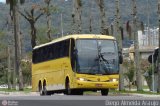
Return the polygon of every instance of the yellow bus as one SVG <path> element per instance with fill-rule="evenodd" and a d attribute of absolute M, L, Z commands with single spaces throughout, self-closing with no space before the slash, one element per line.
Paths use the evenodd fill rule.
<path fill-rule="evenodd" d="M 32 90 L 40 92 L 40 95 L 49 95 L 55 93 L 63 92 L 64 94 L 73 95 L 82 95 L 84 91 L 95 91 L 100 90 L 102 95 L 108 95 L 109 89 L 112 88 L 118 88 L 119 70 L 120 56 L 118 50 L 117 43 L 114 37 L 105 35 L 83 34 L 79 34 L 77 35 L 71 35 L 65 36 L 61 38 L 58 38 L 48 43 L 37 46 L 33 49 L 32 64 Z"/>

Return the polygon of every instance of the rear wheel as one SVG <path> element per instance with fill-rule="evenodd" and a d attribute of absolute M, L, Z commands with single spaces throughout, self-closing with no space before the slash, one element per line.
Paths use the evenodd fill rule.
<path fill-rule="evenodd" d="M 46 86 L 47 85 L 43 86 L 43 95 L 48 95 L 47 92 Z"/>
<path fill-rule="evenodd" d="M 47 92 L 46 84 L 47 86 L 46 81 L 44 81 L 43 86 L 42 94 L 45 95 L 51 95 L 53 93 L 48 91 Z"/>
<path fill-rule="evenodd" d="M 102 97 L 103 96 L 107 96 L 109 91 L 109 89 L 102 89 L 101 92 Z"/>
<path fill-rule="evenodd" d="M 38 86 L 39 86 L 39 90 L 40 96 L 44 95 L 43 92 L 41 81 Z"/>

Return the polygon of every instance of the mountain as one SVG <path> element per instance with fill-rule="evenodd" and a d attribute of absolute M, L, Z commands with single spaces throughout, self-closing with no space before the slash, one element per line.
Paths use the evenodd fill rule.
<path fill-rule="evenodd" d="M 51 4 L 55 6 L 56 7 L 58 11 L 52 13 L 52 27 L 56 30 L 54 34 L 53 33 L 54 38 L 56 34 L 61 35 L 61 13 L 62 15 L 63 27 L 64 33 L 67 33 L 72 31 L 72 16 L 71 18 L 72 10 L 72 0 L 52 0 Z M 158 0 L 137 0 L 137 15 L 138 21 L 143 21 L 146 27 L 147 25 L 148 27 L 148 18 L 149 20 L 149 25 L 150 27 L 154 27 L 158 26 L 158 21 L 157 8 L 158 10 L 157 4 Z M 120 0 L 120 7 L 121 19 L 121 23 L 125 28 L 125 24 L 128 20 L 132 20 L 132 0 Z M 83 6 L 82 13 L 82 33 L 89 33 L 89 22 L 90 6 L 90 2 L 93 0 L 82 0 L 82 8 Z M 115 0 L 105 0 L 106 21 L 107 22 L 109 26 L 112 23 L 115 18 Z M 28 22 L 22 17 L 21 18 L 21 24 L 20 24 L 22 32 L 24 36 L 24 40 L 25 50 L 29 51 L 31 47 L 30 44 L 30 36 L 29 30 L 30 32 L 30 26 Z M 100 21 L 99 10 L 95 2 L 94 2 L 91 11 L 92 17 L 93 33 L 99 33 L 100 31 Z M 9 18 L 9 6 L 2 3 L 0 3 L 0 30 L 4 28 L 7 21 L 6 20 L 8 16 Z M 37 4 L 41 6 L 45 5 L 43 1 L 44 0 L 26 0 L 25 4 L 20 6 L 20 11 L 24 11 L 25 8 L 28 12 L 29 10 L 33 4 Z M 37 29 L 42 29 L 46 28 L 46 17 L 45 15 L 40 18 L 36 24 Z M 44 31 L 44 36 L 46 36 Z"/>

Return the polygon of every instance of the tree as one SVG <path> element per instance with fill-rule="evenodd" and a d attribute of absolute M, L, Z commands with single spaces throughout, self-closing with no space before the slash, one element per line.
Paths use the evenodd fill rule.
<path fill-rule="evenodd" d="M 141 63 L 140 66 L 141 64 L 141 69 L 144 76 L 146 80 L 148 86 L 150 90 L 153 90 L 153 83 L 151 82 L 153 82 L 152 78 L 153 72 L 152 73 L 153 69 L 152 71 L 153 68 L 151 64 L 149 64 L 149 62 L 147 60 L 143 59 L 142 61 L 141 59 Z"/>
<path fill-rule="evenodd" d="M 6 3 L 9 4 L 10 4 L 10 15 L 12 20 L 14 24 L 14 32 L 15 48 L 15 67 L 14 76 L 16 76 L 16 71 L 19 76 L 19 90 L 23 90 L 23 77 L 21 69 L 20 61 L 21 57 L 21 51 L 20 47 L 21 49 L 20 38 L 19 32 L 20 34 L 19 24 L 18 11 L 19 7 L 18 5 L 19 3 L 22 4 L 26 1 L 24 0 L 6 0 Z M 15 81 L 14 79 L 13 81 Z"/>
<path fill-rule="evenodd" d="M 137 87 L 137 91 L 141 91 L 142 89 L 142 79 L 140 67 L 140 63 L 139 48 L 138 39 L 137 24 L 137 16 L 136 12 L 137 14 L 136 5 L 136 0 L 132 0 L 133 6 L 133 27 L 134 39 L 134 43 L 135 57 L 135 63 L 136 77 Z"/>
<path fill-rule="evenodd" d="M 131 90 L 131 84 L 133 83 L 134 79 L 134 72 L 135 74 L 134 66 L 134 62 L 132 61 L 124 61 L 124 64 L 123 65 L 127 68 L 128 68 L 127 72 L 123 74 L 125 75 L 124 76 L 128 79 L 128 84 L 129 82 L 128 87 L 129 85 L 129 90 Z"/>
<path fill-rule="evenodd" d="M 32 78 L 31 73 L 31 63 L 32 65 L 31 61 L 27 60 L 23 60 L 22 63 L 22 69 L 24 77 L 24 84 L 28 86 L 29 85 L 31 85 L 31 76 Z"/>
<path fill-rule="evenodd" d="M 159 27 L 159 48 L 160 48 L 160 0 L 158 0 L 158 13 Z M 159 49 L 158 60 L 158 82 L 160 82 L 160 49 Z M 157 92 L 160 92 L 160 83 L 158 83 L 158 88 Z"/>
<path fill-rule="evenodd" d="M 73 0 L 73 11 L 72 15 L 73 23 L 73 31 L 74 33 L 78 33 L 79 34 L 80 33 L 82 29 L 81 28 L 81 22 L 82 24 L 81 20 L 82 8 L 82 1 L 80 0 Z"/>
<path fill-rule="evenodd" d="M 40 26 L 42 27 L 38 27 L 37 32 L 37 42 L 38 40 L 37 44 L 39 44 L 37 45 L 47 43 L 49 40 L 47 36 L 46 37 L 46 32 L 47 28 L 44 26 Z M 53 30 L 52 29 L 52 31 L 53 31 Z"/>
<path fill-rule="evenodd" d="M 48 41 L 51 41 L 52 39 L 51 35 L 52 31 L 51 24 L 51 14 L 56 11 L 57 11 L 57 9 L 53 4 L 52 6 L 51 0 L 44 0 L 44 1 L 46 5 L 46 7 L 43 7 L 42 10 L 44 10 L 45 15 L 46 13 L 47 21 L 47 33 Z"/>
<path fill-rule="evenodd" d="M 116 40 L 117 38 L 119 52 L 122 53 L 122 49 L 123 47 L 122 46 L 123 30 L 121 26 L 120 25 L 120 11 L 119 4 L 119 0 L 116 0 L 115 3 L 116 10 L 115 8 L 116 12 L 115 11 L 116 20 L 116 36 L 115 34 Z M 124 90 L 124 83 L 123 68 L 121 64 L 120 63 L 120 68 L 119 75 L 120 73 L 119 80 L 119 90 L 121 90 L 119 91 Z"/>
<path fill-rule="evenodd" d="M 47 6 L 45 9 L 45 12 L 47 16 L 47 29 L 48 27 L 47 32 L 48 40 L 51 41 L 52 40 L 51 37 L 51 18 L 50 5 L 51 0 L 44 0 Z"/>
<path fill-rule="evenodd" d="M 38 8 L 39 10 L 39 7 L 35 5 L 33 5 L 30 11 L 30 14 L 28 11 L 24 10 L 25 14 L 20 11 L 18 12 L 30 23 L 31 31 L 31 44 L 33 49 L 36 45 L 36 34 L 37 30 L 35 26 L 35 24 L 40 17 L 44 14 L 44 12 L 38 13 L 40 14 L 35 17 L 34 15 L 35 9 L 37 9 Z"/>
<path fill-rule="evenodd" d="M 8 69 L 7 64 L 7 50 L 6 47 L 7 49 L 7 44 L 6 44 L 4 39 L 8 38 L 4 35 L 7 34 L 1 31 L 0 32 L 0 41 L 1 39 L 0 44 L 0 84 L 4 84 L 7 83 L 7 67 Z"/>
<path fill-rule="evenodd" d="M 89 10 L 89 16 L 90 14 L 89 19 L 89 30 L 91 34 L 93 28 L 92 27 L 92 12 L 93 0 L 92 0 L 88 3 L 90 3 Z"/>
<path fill-rule="evenodd" d="M 106 23 L 105 19 L 106 21 L 105 9 L 105 5 L 104 0 L 96 0 L 96 2 L 99 7 L 100 11 L 101 25 L 101 34 L 109 35 L 109 31 L 108 28 L 106 28 L 107 23 Z"/>

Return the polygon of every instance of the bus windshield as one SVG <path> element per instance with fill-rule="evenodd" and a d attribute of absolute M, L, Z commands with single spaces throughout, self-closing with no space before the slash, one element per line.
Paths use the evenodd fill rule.
<path fill-rule="evenodd" d="M 77 40 L 77 45 L 76 43 L 77 49 L 77 73 L 90 74 L 105 74 L 103 75 L 117 74 L 119 70 L 119 66 L 118 53 L 117 45 L 116 41 L 112 40 L 108 40 L 86 39 L 81 39 Z"/>

